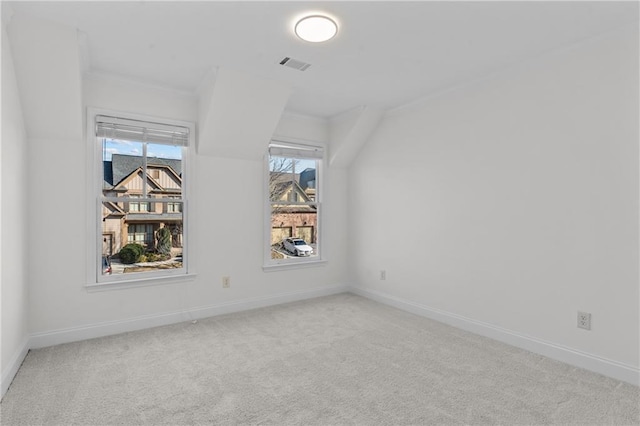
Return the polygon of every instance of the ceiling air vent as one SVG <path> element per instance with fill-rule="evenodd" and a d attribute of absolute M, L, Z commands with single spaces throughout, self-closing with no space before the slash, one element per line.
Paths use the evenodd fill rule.
<path fill-rule="evenodd" d="M 309 68 L 311 64 L 296 60 L 289 57 L 285 57 L 278 63 L 281 65 L 302 71 L 304 71 Z"/>

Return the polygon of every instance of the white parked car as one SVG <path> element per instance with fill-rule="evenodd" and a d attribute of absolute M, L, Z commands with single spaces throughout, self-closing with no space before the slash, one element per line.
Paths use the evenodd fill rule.
<path fill-rule="evenodd" d="M 283 246 L 285 250 L 297 256 L 310 256 L 314 250 L 302 239 L 298 238 L 287 238 L 283 240 Z"/>

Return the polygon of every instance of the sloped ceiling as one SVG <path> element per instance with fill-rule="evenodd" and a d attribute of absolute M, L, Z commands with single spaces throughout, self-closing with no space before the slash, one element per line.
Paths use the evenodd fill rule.
<path fill-rule="evenodd" d="M 236 158 L 261 159 L 281 117 L 291 89 L 280 82 L 257 78 L 251 75 L 219 67 L 210 96 L 202 96 L 200 103 L 200 129 L 198 141 L 198 152 L 202 154 Z M 247 117 L 252 119 L 247 124 Z"/>
<path fill-rule="evenodd" d="M 272 1 L 174 2 L 10 2 L 16 13 L 28 13 L 61 23 L 79 31 L 82 51 L 86 54 L 86 72 L 114 75 L 198 95 L 204 80 L 214 70 L 221 67 L 281 83 L 293 89 L 285 107 L 287 111 L 328 118 L 365 105 L 384 111 L 547 52 L 638 21 L 638 2 L 363 2 L 276 2 Z M 322 44 L 312 44 L 296 39 L 292 30 L 296 18 L 311 12 L 327 12 L 338 21 L 340 28 L 337 38 Z M 280 66 L 279 61 L 286 56 L 310 63 L 311 67 L 303 72 Z"/>

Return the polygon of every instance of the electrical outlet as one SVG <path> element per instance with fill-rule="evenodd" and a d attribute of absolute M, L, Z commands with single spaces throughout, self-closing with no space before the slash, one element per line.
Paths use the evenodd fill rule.
<path fill-rule="evenodd" d="M 222 284 L 223 288 L 229 288 L 230 286 L 230 277 L 228 276 L 223 276 L 222 279 Z"/>
<path fill-rule="evenodd" d="M 587 330 L 591 330 L 591 315 L 590 313 L 582 312 L 578 311 L 577 318 L 577 327 L 580 328 Z"/>
<path fill-rule="evenodd" d="M 386 272 L 385 270 L 381 270 L 380 273 L 380 280 L 386 280 Z"/>

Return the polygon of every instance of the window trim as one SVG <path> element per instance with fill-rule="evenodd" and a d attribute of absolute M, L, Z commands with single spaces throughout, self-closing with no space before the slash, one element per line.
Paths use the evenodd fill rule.
<path fill-rule="evenodd" d="M 195 261 L 190 254 L 195 246 L 195 233 L 191 231 L 193 220 L 193 201 L 191 197 L 194 192 L 191 176 L 195 176 L 195 123 L 181 120 L 168 119 L 140 114 L 92 107 L 88 107 L 86 119 L 87 161 L 87 227 L 86 225 L 89 246 L 86 252 L 86 283 L 85 288 L 94 290 L 98 288 L 107 289 L 134 288 L 139 286 L 135 283 L 149 285 L 188 280 L 193 280 L 196 275 Z M 96 116 L 109 116 L 129 120 L 169 126 L 179 126 L 189 129 L 188 141 L 183 146 L 182 170 L 183 182 L 182 190 L 183 238 L 183 267 L 179 269 L 117 275 L 103 276 L 101 268 L 102 246 L 102 225 L 99 219 L 103 201 L 102 192 L 103 170 L 100 137 L 96 135 Z"/>
<path fill-rule="evenodd" d="M 322 266 L 327 264 L 323 247 L 325 246 L 324 216 L 326 195 L 325 182 L 327 150 L 325 143 L 277 137 L 271 139 L 264 155 L 263 191 L 264 209 L 263 215 L 264 219 L 263 248 L 264 246 L 263 271 L 266 272 Z M 280 146 L 291 147 L 292 158 L 305 158 L 317 160 L 316 185 L 316 197 L 312 204 L 317 204 L 317 256 L 313 257 L 278 259 L 271 259 L 271 218 L 272 210 L 269 186 L 270 166 L 269 162 L 271 153 L 270 148 L 272 144 L 278 146 L 274 155 L 286 157 Z"/>

